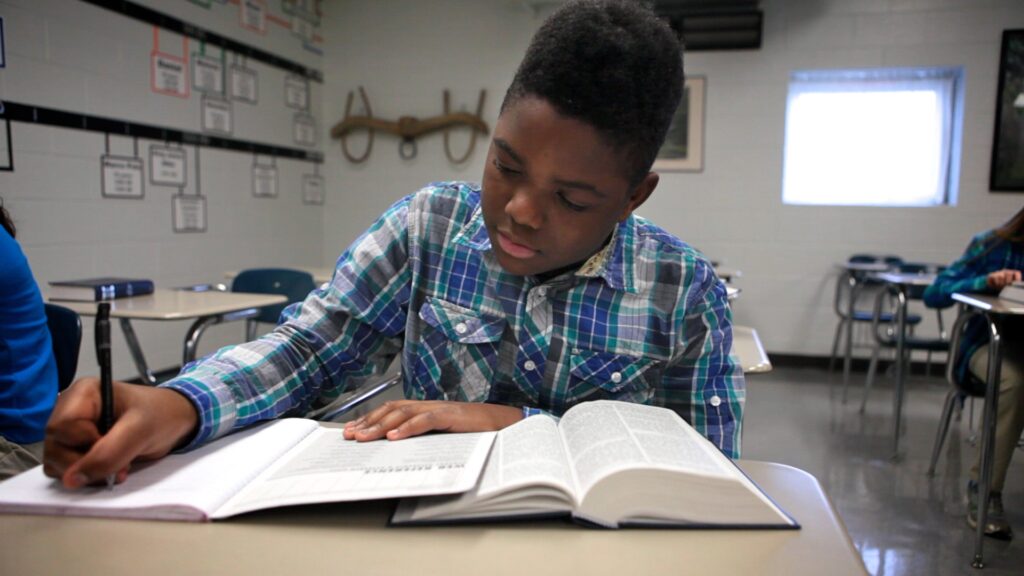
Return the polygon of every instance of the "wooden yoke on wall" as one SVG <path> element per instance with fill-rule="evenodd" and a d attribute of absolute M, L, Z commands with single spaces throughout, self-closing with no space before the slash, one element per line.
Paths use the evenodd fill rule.
<path fill-rule="evenodd" d="M 489 134 L 489 126 L 481 119 L 487 90 L 480 91 L 476 114 L 462 112 L 450 113 L 450 95 L 448 90 L 444 91 L 444 114 L 421 120 L 410 116 L 402 116 L 396 122 L 373 117 L 372 110 L 364 89 L 360 85 L 358 89 L 365 111 L 365 115 L 354 117 L 351 113 L 354 96 L 352 90 L 348 93 L 345 110 L 345 117 L 332 128 L 331 137 L 340 139 L 343 153 L 350 162 L 361 163 L 367 159 L 372 149 L 375 130 L 379 130 L 399 136 L 402 140 L 399 149 L 400 155 L 404 160 L 415 157 L 417 150 L 415 139 L 422 135 L 439 130 L 443 131 L 446 157 L 453 163 L 461 163 L 467 160 L 474 149 L 478 133 Z M 451 128 L 465 125 L 471 129 L 470 143 L 465 154 L 457 159 L 451 152 L 449 142 L 449 132 Z M 359 156 L 353 155 L 348 149 L 346 136 L 353 131 L 362 129 L 368 130 L 368 140 L 365 151 Z"/>

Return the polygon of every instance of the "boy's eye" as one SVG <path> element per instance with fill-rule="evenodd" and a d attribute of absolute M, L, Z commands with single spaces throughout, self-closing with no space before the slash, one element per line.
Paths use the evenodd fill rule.
<path fill-rule="evenodd" d="M 498 171 L 503 174 L 512 175 L 517 175 L 521 173 L 519 170 L 516 170 L 502 163 L 498 158 L 494 158 L 493 164 Z"/>
<path fill-rule="evenodd" d="M 567 208 L 573 211 L 578 212 L 583 212 L 589 207 L 572 202 L 568 198 L 563 191 L 558 191 L 557 195 L 561 203 Z"/>

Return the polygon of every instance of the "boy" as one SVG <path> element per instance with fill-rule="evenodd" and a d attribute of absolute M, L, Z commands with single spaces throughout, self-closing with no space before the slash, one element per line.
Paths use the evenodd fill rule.
<path fill-rule="evenodd" d="M 345 427 L 347 438 L 396 440 L 431 431 L 497 430 L 540 410 L 557 415 L 576 403 L 605 397 L 672 407 L 730 456 L 738 457 L 743 393 L 742 374 L 730 359 L 731 327 L 725 289 L 706 260 L 678 239 L 631 213 L 649 197 L 659 179 L 650 169 L 680 98 L 683 79 L 680 47 L 672 31 L 644 7 L 621 1 L 582 1 L 564 5 L 538 30 L 503 102 L 480 187 L 462 183 L 435 184 L 396 203 L 339 259 L 332 283 L 286 311 L 281 326 L 257 341 L 224 349 L 184 368 L 181 374 L 158 389 L 117 385 L 114 427 L 102 439 L 96 430 L 98 387 L 95 379 L 84 379 L 63 397 L 48 427 L 45 471 L 75 488 L 117 472 L 122 480 L 132 460 L 157 458 L 178 447 L 192 447 L 260 420 L 304 413 L 377 376 L 400 352 L 406 400 L 388 403 Z"/>

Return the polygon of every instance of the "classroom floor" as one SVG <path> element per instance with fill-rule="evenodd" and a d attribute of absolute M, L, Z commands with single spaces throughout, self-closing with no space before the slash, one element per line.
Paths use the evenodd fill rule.
<path fill-rule="evenodd" d="M 1018 536 L 1009 543 L 986 538 L 984 549 L 986 566 L 983 570 L 971 569 L 974 531 L 966 524 L 965 484 L 976 449 L 969 443 L 968 412 L 965 408 L 961 422 L 953 423 L 934 478 L 927 478 L 926 474 L 947 384 L 939 376 L 912 378 L 905 400 L 905 431 L 901 441 L 901 459 L 890 460 L 892 441 L 892 379 L 881 378 L 873 391 L 864 414 L 859 413 L 864 374 L 853 373 L 848 403 L 840 403 L 841 375 L 831 375 L 823 369 L 799 368 L 777 368 L 770 373 L 750 376 L 742 458 L 787 463 L 815 474 L 833 500 L 869 572 L 875 576 L 918 575 L 958 575 L 999 576 L 1024 574 L 1024 450 L 1018 449 L 1011 464 L 1003 497 L 1008 517 Z M 976 403 L 975 429 L 980 427 L 981 405 Z"/>

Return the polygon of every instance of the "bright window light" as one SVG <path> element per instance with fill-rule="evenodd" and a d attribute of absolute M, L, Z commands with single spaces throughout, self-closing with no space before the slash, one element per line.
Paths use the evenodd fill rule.
<path fill-rule="evenodd" d="M 783 199 L 785 204 L 818 205 L 930 206 L 954 203 L 958 150 L 958 92 L 962 73 L 956 69 L 889 69 L 885 70 L 805 72 L 794 74 L 790 82 L 786 121 Z"/>

